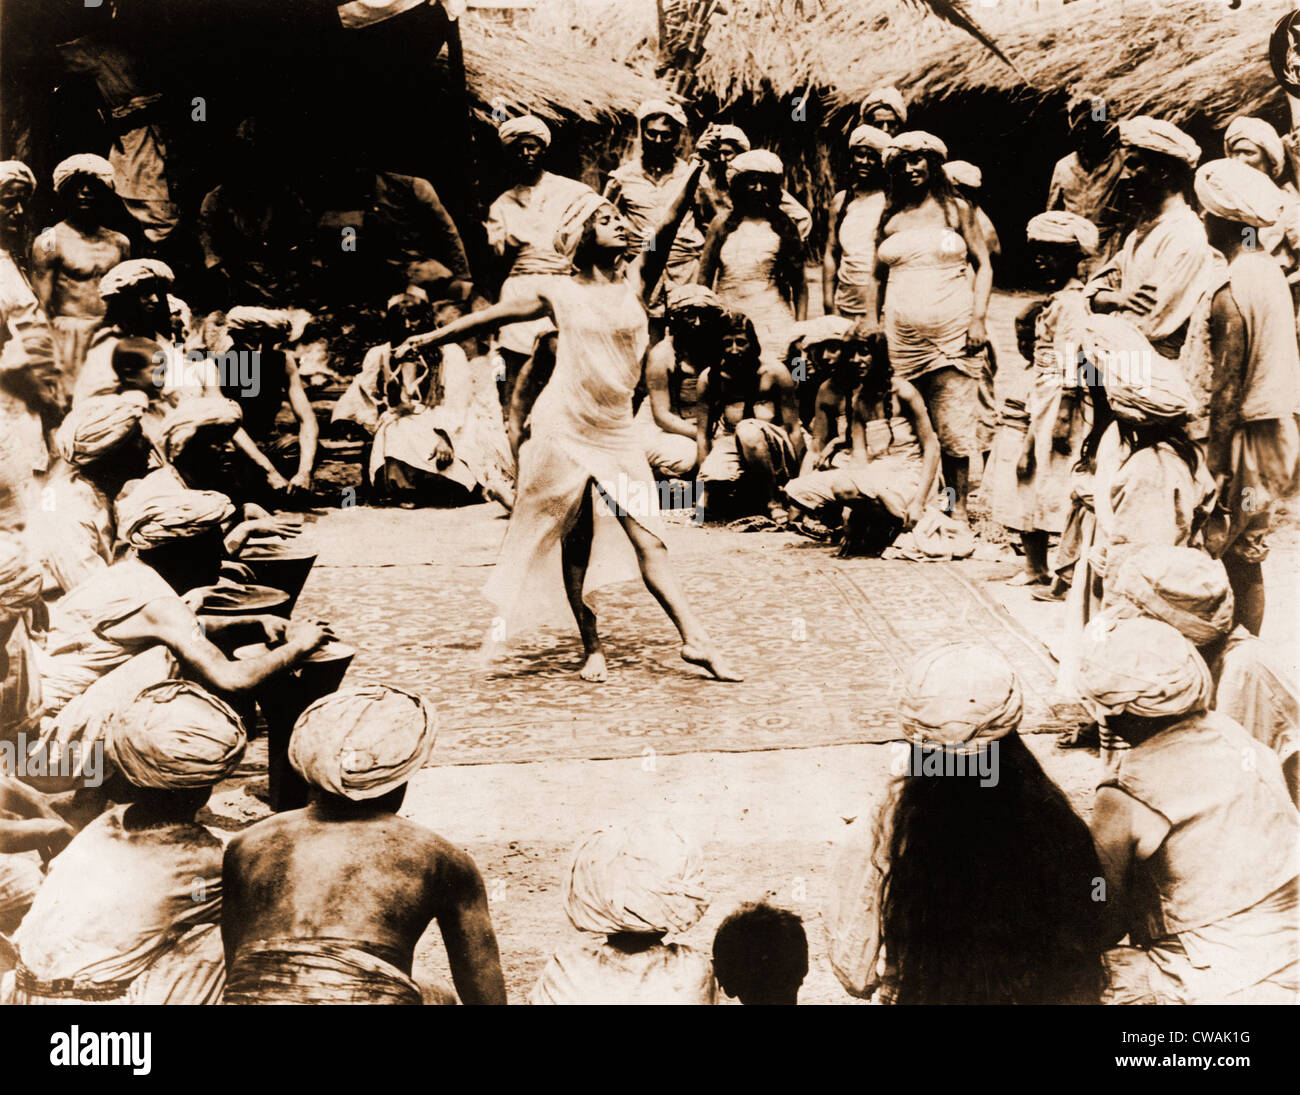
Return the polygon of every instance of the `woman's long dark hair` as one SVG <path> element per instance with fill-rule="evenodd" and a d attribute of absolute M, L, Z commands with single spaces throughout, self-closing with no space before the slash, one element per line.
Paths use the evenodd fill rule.
<path fill-rule="evenodd" d="M 943 169 L 943 159 L 935 151 L 922 150 L 930 167 L 927 188 L 918 200 L 923 201 L 926 196 L 932 196 L 943 209 L 946 222 L 949 228 L 957 228 L 960 223 L 959 207 L 967 204 L 954 190 L 951 183 Z M 877 229 L 877 247 L 884 238 L 886 226 L 895 214 L 904 208 L 903 197 L 909 190 L 902 178 L 902 163 L 908 154 L 902 153 L 893 156 L 886 165 L 887 184 L 886 189 L 886 202 Z"/>
<path fill-rule="evenodd" d="M 755 326 L 748 316 L 738 311 L 724 311 L 719 320 L 716 339 L 716 355 L 708 364 L 710 375 L 707 395 L 709 436 L 711 436 L 724 410 L 722 372 L 724 359 L 721 349 L 722 339 L 729 333 L 742 332 L 747 336 L 750 347 L 746 360 L 749 367 L 745 373 L 756 378 L 761 365 L 761 350 Z"/>
<path fill-rule="evenodd" d="M 780 207 L 780 187 L 778 183 L 773 200 L 760 214 L 766 219 L 780 240 L 773 268 L 774 280 L 783 297 L 790 303 L 795 299 L 797 288 L 804 276 L 803 259 L 803 245 L 794 222 Z M 748 215 L 740 210 L 733 196 L 730 209 L 726 212 L 719 230 L 710 232 L 701 261 L 701 269 L 713 269 L 724 243 Z"/>
<path fill-rule="evenodd" d="M 1120 438 L 1128 450 L 1127 459 L 1142 449 L 1167 444 L 1185 463 L 1190 474 L 1195 477 L 1200 460 L 1196 444 L 1187 436 L 1187 418 L 1140 423 L 1117 417 L 1117 427 Z"/>
<path fill-rule="evenodd" d="M 986 786 L 970 765 L 966 775 L 906 775 L 893 807 L 893 826 L 881 910 L 881 928 L 886 957 L 897 976 L 895 1002 L 902 1004 L 1016 1004 L 1097 1003 L 1104 985 L 1102 908 L 1094 890 L 1102 874 L 1090 831 L 1014 732 L 996 743 L 994 784 Z M 920 749 L 913 748 L 913 771 L 919 770 Z"/>

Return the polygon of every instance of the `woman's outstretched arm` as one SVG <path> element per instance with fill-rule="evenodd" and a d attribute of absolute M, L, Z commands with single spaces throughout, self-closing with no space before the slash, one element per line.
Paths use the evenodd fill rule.
<path fill-rule="evenodd" d="M 494 331 L 507 324 L 546 317 L 551 315 L 549 304 L 540 296 L 530 296 L 496 304 L 481 311 L 470 313 L 430 332 L 412 336 L 394 350 L 393 358 L 400 361 L 404 355 L 426 345 L 457 341 L 469 335 L 485 334 Z"/>

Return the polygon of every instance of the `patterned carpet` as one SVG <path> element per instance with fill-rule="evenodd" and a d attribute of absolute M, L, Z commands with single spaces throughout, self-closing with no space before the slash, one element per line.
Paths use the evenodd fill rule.
<path fill-rule="evenodd" d="M 679 660 L 675 632 L 646 590 L 635 584 L 613 587 L 597 604 L 612 678 L 602 686 L 578 679 L 581 650 L 576 633 L 542 633 L 487 668 L 474 657 L 491 612 L 479 594 L 505 525 L 489 506 L 456 512 L 355 510 L 326 516 L 313 532 L 323 549 L 295 614 L 327 618 L 342 639 L 359 649 L 346 683 L 387 681 L 426 694 L 439 706 L 441 728 L 433 763 L 456 764 L 570 758 L 622 758 L 654 752 L 741 751 L 886 741 L 898 738 L 893 718 L 900 672 L 917 652 L 938 641 L 961 636 L 997 649 L 1018 669 L 1026 688 L 1026 731 L 1056 730 L 1077 721 L 1077 712 L 1052 709 L 1048 700 L 1053 673 L 1048 652 L 980 589 L 988 565 L 835 559 L 829 550 L 783 534 L 742 534 L 685 525 L 669 527 L 668 544 L 684 585 L 723 651 L 747 678 L 741 685 L 712 682 Z M 395 565 L 373 565 L 376 558 L 399 560 Z"/>

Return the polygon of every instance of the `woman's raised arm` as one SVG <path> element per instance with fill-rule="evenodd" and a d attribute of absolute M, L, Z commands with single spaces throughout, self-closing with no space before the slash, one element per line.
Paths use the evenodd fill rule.
<path fill-rule="evenodd" d="M 403 356 L 423 346 L 461 340 L 466 336 L 492 332 L 507 324 L 546 317 L 551 314 L 549 305 L 542 296 L 531 296 L 505 302 L 501 302 L 486 309 L 463 316 L 430 332 L 412 336 L 394 349 L 393 358 L 400 361 Z"/>

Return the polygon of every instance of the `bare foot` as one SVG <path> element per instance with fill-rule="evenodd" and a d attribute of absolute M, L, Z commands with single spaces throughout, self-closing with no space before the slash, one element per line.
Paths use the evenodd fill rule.
<path fill-rule="evenodd" d="M 743 676 L 733 671 L 720 661 L 709 646 L 684 643 L 681 648 L 681 657 L 688 663 L 702 667 L 716 680 L 729 682 L 743 682 Z"/>
<path fill-rule="evenodd" d="M 583 680 L 594 683 L 605 683 L 608 679 L 608 675 L 606 661 L 603 652 L 596 652 L 588 655 L 580 671 L 579 675 Z"/>
<path fill-rule="evenodd" d="M 1016 587 L 1034 585 L 1047 585 L 1050 581 L 1049 574 L 1026 571 L 1022 571 L 1006 581 L 1005 585 Z"/>

